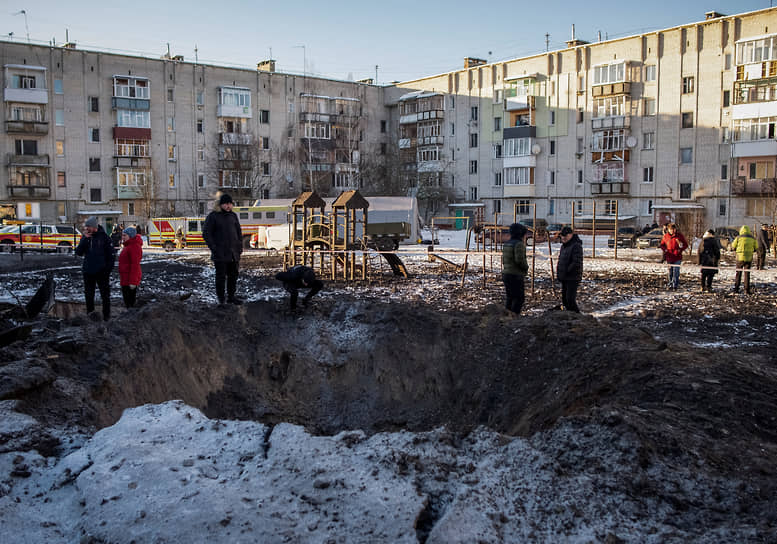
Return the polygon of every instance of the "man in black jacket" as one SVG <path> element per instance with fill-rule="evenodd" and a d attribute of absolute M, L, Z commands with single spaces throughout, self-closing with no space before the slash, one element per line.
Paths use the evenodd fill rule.
<path fill-rule="evenodd" d="M 756 268 L 759 270 L 763 270 L 765 265 L 765 259 L 770 247 L 770 239 L 768 226 L 764 223 L 758 233 L 757 238 L 758 245 L 756 251 L 757 255 Z"/>
<path fill-rule="evenodd" d="M 298 290 L 301 288 L 309 288 L 310 290 L 303 300 L 303 305 L 307 306 L 311 298 L 321 290 L 324 283 L 317 279 L 314 270 L 306 266 L 298 265 L 291 268 L 287 271 L 276 274 L 276 279 L 282 281 L 285 289 L 290 293 L 290 309 L 295 310 L 298 297 Z"/>
<path fill-rule="evenodd" d="M 561 282 L 562 286 L 562 303 L 565 310 L 576 312 L 580 312 L 576 302 L 576 296 L 579 285 L 582 279 L 583 263 L 583 249 L 581 239 L 574 233 L 570 227 L 567 226 L 562 228 L 559 235 L 562 245 L 558 258 L 557 269 L 557 280 Z"/>
<path fill-rule="evenodd" d="M 225 282 L 226 284 L 226 301 L 232 304 L 242 304 L 241 300 L 236 297 L 236 292 L 240 257 L 243 249 L 242 232 L 238 217 L 232 210 L 234 204 L 230 195 L 224 193 L 218 202 L 219 209 L 214 211 L 209 214 L 203 226 L 203 237 L 208 247 L 211 251 L 211 257 L 215 267 L 215 275 L 216 293 L 220 305 L 225 303 Z"/>
<path fill-rule="evenodd" d="M 115 254 L 111 238 L 98 223 L 96 217 L 90 217 L 85 222 L 83 235 L 75 251 L 76 255 L 84 257 L 82 268 L 87 313 L 93 312 L 95 308 L 95 288 L 99 287 L 102 302 L 103 318 L 106 322 L 110 317 L 110 276 L 115 260 Z"/>

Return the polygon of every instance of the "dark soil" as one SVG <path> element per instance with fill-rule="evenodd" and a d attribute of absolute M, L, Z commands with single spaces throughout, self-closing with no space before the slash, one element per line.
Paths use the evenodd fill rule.
<path fill-rule="evenodd" d="M 18 400 L 16 410 L 35 416 L 45 428 L 80 428 L 87 431 L 114 423 L 125 408 L 179 398 L 212 417 L 298 423 L 317 433 L 331 434 L 345 429 L 418 431 L 444 426 L 464 434 L 480 424 L 509 435 L 529 436 L 566 418 L 604 424 L 639 436 L 646 467 L 657 457 L 684 466 L 704 465 L 712 472 L 745 480 L 755 489 L 742 506 L 772 516 L 763 523 L 777 526 L 777 354 L 774 286 L 764 287 L 752 297 L 732 297 L 720 292 L 701 297 L 690 284 L 667 300 L 659 281 L 632 273 L 588 273 L 578 301 L 586 312 L 600 311 L 637 296 L 660 300 L 635 312 L 611 312 L 599 318 L 554 310 L 558 301 L 548 282 L 538 281 L 521 318 L 507 312 L 501 307 L 502 285 L 493 276 L 485 286 L 477 269 L 462 288 L 460 276 L 425 266 L 408 279 L 385 275 L 364 284 L 329 283 L 306 311 L 290 312 L 273 276 L 281 262 L 249 255 L 243 262 L 242 293 L 269 295 L 241 306 L 218 306 L 202 298 L 211 291 L 208 263 L 199 258 L 145 262 L 140 308 L 117 312 L 109 323 L 80 313 L 70 317 L 49 316 L 35 320 L 32 337 L 2 349 L 0 371 L 17 374 L 35 368 L 38 379 L 2 389 L 2 398 Z M 56 268 L 58 292 L 80 297 L 80 269 L 55 267 L 50 259 L 36 265 L 25 262 L 26 274 L 6 278 L 12 290 L 43 277 L 33 270 Z"/>

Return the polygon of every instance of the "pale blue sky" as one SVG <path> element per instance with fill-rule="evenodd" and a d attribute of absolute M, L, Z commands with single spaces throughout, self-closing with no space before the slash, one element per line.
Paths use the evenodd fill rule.
<path fill-rule="evenodd" d="M 714 10 L 728 15 L 770 7 L 770 0 L 665 0 L 635 1 L 592 0 L 573 2 L 550 0 L 427 1 L 419 0 L 396 0 L 383 2 L 348 0 L 327 2 L 300 0 L 291 1 L 137 0 L 111 2 L 92 0 L 0 0 L 0 39 L 27 40 L 24 11 L 30 38 L 34 43 L 64 42 L 68 28 L 70 40 L 82 47 L 162 56 L 169 42 L 171 53 L 194 61 L 196 46 L 200 62 L 251 67 L 272 55 L 279 71 L 312 73 L 339 79 L 374 78 L 377 64 L 379 83 L 417 78 L 460 68 L 466 55 L 496 61 L 545 51 L 545 33 L 549 33 L 550 49 L 560 48 L 571 36 L 571 27 L 574 22 L 578 38 L 594 42 L 600 30 L 604 39 L 629 35 L 703 20 L 705 12 Z"/>

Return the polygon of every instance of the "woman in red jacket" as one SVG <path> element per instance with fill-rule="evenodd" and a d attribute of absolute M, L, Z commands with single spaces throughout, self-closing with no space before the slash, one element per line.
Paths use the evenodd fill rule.
<path fill-rule="evenodd" d="M 683 234 L 679 231 L 674 223 L 671 223 L 667 226 L 667 230 L 659 244 L 664 253 L 665 260 L 669 266 L 669 289 L 677 290 L 679 284 L 680 268 L 682 260 L 682 253 L 688 248 L 688 244 Z"/>
<path fill-rule="evenodd" d="M 119 267 L 118 267 L 123 298 L 126 307 L 130 308 L 134 306 L 136 301 L 137 288 L 141 280 L 142 274 L 140 263 L 142 256 L 142 238 L 137 235 L 136 229 L 132 227 L 127 227 L 122 234 L 122 240 L 123 248 L 119 256 Z"/>

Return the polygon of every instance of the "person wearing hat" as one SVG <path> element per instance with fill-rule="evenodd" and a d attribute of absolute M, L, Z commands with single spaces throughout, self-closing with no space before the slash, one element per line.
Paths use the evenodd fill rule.
<path fill-rule="evenodd" d="M 323 287 L 323 282 L 317 279 L 315 272 L 312 268 L 301 265 L 296 265 L 286 271 L 277 273 L 275 278 L 283 282 L 284 289 L 290 293 L 290 309 L 295 311 L 298 298 L 298 293 L 299 289 L 306 288 L 311 289 L 303 299 L 303 305 L 307 307 L 312 297 L 318 293 Z"/>
<path fill-rule="evenodd" d="M 701 247 L 698 252 L 698 263 L 701 267 L 701 292 L 705 291 L 712 292 L 712 281 L 714 276 L 718 271 L 718 267 L 721 255 L 720 250 L 720 244 L 715 235 L 714 230 L 710 229 L 704 233 Z"/>
<path fill-rule="evenodd" d="M 87 313 L 93 312 L 95 308 L 95 289 L 99 288 L 102 303 L 103 319 L 107 321 L 110 317 L 110 275 L 115 262 L 115 254 L 111 238 L 99 224 L 96 217 L 89 217 L 84 224 L 84 231 L 81 239 L 75 250 L 75 254 L 84 257 L 82 265 L 82 272 L 84 283 L 85 300 Z"/>
<path fill-rule="evenodd" d="M 526 256 L 526 241 L 529 234 L 527 228 L 519 223 L 514 223 L 509 227 L 510 239 L 502 245 L 502 278 L 505 286 L 506 298 L 505 306 L 510 311 L 519 315 L 525 300 L 524 278 L 528 273 L 528 264 Z"/>
<path fill-rule="evenodd" d="M 583 265 L 583 248 L 581 239 L 573 231 L 569 226 L 565 226 L 560 230 L 559 237 L 562 243 L 558 258 L 557 267 L 557 281 L 561 282 L 562 288 L 562 304 L 564 309 L 570 311 L 580 313 L 576 300 L 577 290 L 582 279 Z"/>
<path fill-rule="evenodd" d="M 211 256 L 215 269 L 215 276 L 216 292 L 219 304 L 224 304 L 225 300 L 231 304 L 242 304 L 241 300 L 236 297 L 239 263 L 243 248 L 242 231 L 238 217 L 232 210 L 234 202 L 229 194 L 222 194 L 218 202 L 218 209 L 211 212 L 204 223 L 202 234 L 205 241 L 211 252 Z M 226 298 L 225 295 L 225 282 L 226 284 Z"/>
<path fill-rule="evenodd" d="M 126 308 L 130 308 L 135 305 L 138 287 L 142 277 L 141 263 L 142 255 L 142 238 L 138 235 L 135 227 L 128 227 L 122 231 L 122 242 L 123 248 L 119 255 L 119 263 L 118 268 L 123 299 Z"/>
<path fill-rule="evenodd" d="M 662 238 L 660 245 L 663 252 L 664 261 L 669 265 L 669 288 L 673 290 L 677 289 L 679 285 L 680 269 L 682 261 L 682 254 L 688 247 L 687 241 L 683 234 L 678 230 L 675 223 L 669 223 L 666 227 L 666 231 Z"/>
<path fill-rule="evenodd" d="M 743 225 L 740 229 L 739 234 L 732 242 L 728 249 L 736 251 L 736 267 L 735 280 L 733 292 L 739 292 L 740 283 L 744 272 L 744 289 L 747 294 L 751 294 L 750 283 L 750 270 L 752 265 L 753 253 L 757 250 L 758 244 L 757 240 L 752 234 L 750 229 L 747 225 Z"/>

